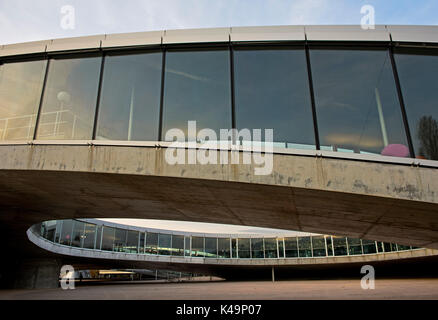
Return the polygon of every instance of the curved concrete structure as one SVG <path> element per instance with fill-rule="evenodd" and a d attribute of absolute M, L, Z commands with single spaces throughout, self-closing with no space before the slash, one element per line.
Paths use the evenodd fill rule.
<path fill-rule="evenodd" d="M 395 26 L 377 26 L 375 30 L 364 31 L 358 26 L 286 26 L 282 27 L 225 28 L 200 30 L 178 30 L 49 40 L 0 47 L 0 72 L 21 75 L 21 62 L 38 62 L 29 71 L 39 85 L 22 87 L 23 92 L 33 91 L 25 102 L 8 87 L 14 81 L 5 82 L 4 115 L 0 114 L 0 230 L 5 236 L 6 255 L 19 264 L 22 256 L 39 257 L 45 254 L 27 242 L 25 231 L 36 223 L 52 219 L 97 218 L 144 218 L 222 223 L 287 229 L 390 242 L 433 249 L 438 249 L 438 159 L 433 147 L 437 142 L 424 135 L 435 123 L 427 104 L 421 105 L 409 92 L 409 83 L 405 81 L 422 61 L 412 59 L 403 70 L 402 58 L 423 57 L 436 57 L 437 27 Z M 194 98 L 207 97 L 206 105 L 221 87 L 225 93 L 215 107 L 223 112 L 205 112 L 214 120 L 224 118 L 224 128 L 240 128 L 238 113 L 242 104 L 237 101 L 238 61 L 233 58 L 238 51 L 267 48 L 271 51 L 286 47 L 294 53 L 303 71 L 300 76 L 305 86 L 295 92 L 299 106 L 307 108 L 305 112 L 292 103 L 280 112 L 274 123 L 290 116 L 284 113 L 293 109 L 294 123 L 286 123 L 286 128 L 305 123 L 298 132 L 273 141 L 273 149 L 262 149 L 264 156 L 272 156 L 272 171 L 264 175 L 255 174 L 260 165 L 243 163 L 242 156 L 261 153 L 244 144 L 220 146 L 216 149 L 191 142 L 181 146 L 185 155 L 220 149 L 229 163 L 236 154 L 241 157 L 237 164 L 169 164 L 165 152 L 174 145 L 165 136 L 165 128 L 171 126 L 169 101 L 178 101 L 183 92 L 194 92 Z M 135 95 L 137 82 L 124 93 L 123 101 L 111 115 L 125 108 L 128 116 L 102 124 L 102 99 L 118 90 L 105 89 L 104 67 L 110 71 L 112 57 L 131 56 L 135 53 L 154 53 L 156 78 L 151 81 L 155 99 L 151 113 L 144 117 L 139 128 L 153 128 L 148 136 L 135 137 L 135 99 L 146 99 Z M 386 76 L 372 80 L 366 98 L 372 102 L 358 123 L 362 98 L 359 94 L 347 103 L 341 99 L 331 104 L 344 110 L 332 119 L 324 115 L 324 102 L 336 96 L 332 89 L 325 100 L 319 98 L 325 94 L 326 81 L 318 77 L 322 70 L 317 55 L 321 47 L 337 57 L 341 51 L 352 60 L 382 66 L 378 73 Z M 178 51 L 195 51 L 201 47 L 205 52 L 222 51 L 224 60 L 211 77 L 197 75 L 171 66 L 172 54 L 176 53 L 174 63 L 178 66 Z M 166 96 L 174 75 L 185 78 L 175 86 L 195 80 L 199 86 L 176 92 L 176 98 Z M 347 113 L 357 107 L 343 127 L 329 125 Z M 213 90 L 202 96 L 200 87 L 211 82 Z M 360 49 L 364 56 L 353 57 L 346 47 Z M 423 84 L 434 103 L 434 89 L 429 87 L 427 78 Z M 120 90 L 130 79 L 122 79 L 113 85 Z M 201 109 L 185 113 L 195 118 L 205 109 Z M 126 133 L 118 135 L 118 126 L 126 124 Z M 410 114 L 421 108 L 421 121 Z M 70 91 L 57 85 L 71 82 Z M 261 113 L 260 118 L 267 121 L 271 113 Z M 299 135 L 306 130 L 310 132 L 306 139 Z M 226 79 L 222 83 L 215 78 L 218 74 Z M 284 130 L 284 126 L 278 125 L 273 132 Z M 348 74 L 346 84 L 355 80 Z M 80 62 L 86 60 L 89 65 L 81 67 Z M 203 63 L 208 67 L 216 58 Z M 294 100 L 285 95 L 285 102 Z M 335 72 L 332 77 L 341 79 Z"/>

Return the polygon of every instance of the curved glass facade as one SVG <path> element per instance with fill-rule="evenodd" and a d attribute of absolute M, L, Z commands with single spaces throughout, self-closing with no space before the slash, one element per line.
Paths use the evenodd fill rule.
<path fill-rule="evenodd" d="M 437 81 L 438 55 L 436 49 L 391 48 L 386 45 L 372 47 L 357 43 L 347 46 L 333 43 L 301 45 L 297 43 L 289 46 L 266 42 L 262 45 L 241 44 L 217 46 L 202 44 L 184 48 L 168 45 L 161 49 L 132 49 L 90 54 L 49 55 L 48 59 L 28 59 L 21 61 L 0 60 L 0 140 L 28 140 L 33 138 L 45 140 L 132 140 L 143 141 L 174 140 L 176 136 L 165 137 L 168 129 L 179 129 L 184 135 L 185 140 L 203 140 L 189 135 L 186 121 L 197 120 L 196 133 L 205 128 L 211 129 L 219 136 L 219 129 L 273 129 L 275 147 L 314 149 L 404 157 L 414 157 L 438 160 L 438 136 Z"/>
<path fill-rule="evenodd" d="M 235 239 L 228 237 L 207 237 L 157 232 L 129 230 L 110 226 L 101 225 L 75 220 L 60 220 L 56 221 L 47 221 L 37 225 L 32 228 L 38 235 L 52 242 L 66 246 L 97 250 L 137 254 L 226 259 L 232 258 L 249 259 L 309 258 L 322 257 L 358 255 L 411 250 L 416 248 L 396 244 L 351 238 L 322 235 L 290 237 L 240 238 Z M 61 234 L 61 238 L 55 236 Z"/>

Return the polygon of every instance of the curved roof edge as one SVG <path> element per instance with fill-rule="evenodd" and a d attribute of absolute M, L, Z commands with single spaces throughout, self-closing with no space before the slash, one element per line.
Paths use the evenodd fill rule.
<path fill-rule="evenodd" d="M 68 38 L 63 38 L 4 45 L 0 45 L 0 57 L 40 53 L 48 53 L 69 51 L 148 46 L 167 44 L 214 43 L 243 42 L 292 41 L 360 41 L 424 43 L 438 43 L 438 26 L 379 25 L 372 29 L 365 30 L 359 25 L 314 25 L 304 26 L 292 25 L 290 26 L 226 27 L 222 28 L 190 29 L 184 29 L 98 35 Z"/>

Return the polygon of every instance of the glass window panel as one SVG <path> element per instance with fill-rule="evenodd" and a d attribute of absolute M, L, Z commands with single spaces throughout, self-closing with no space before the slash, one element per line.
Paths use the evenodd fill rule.
<path fill-rule="evenodd" d="M 184 255 L 186 256 L 190 256 L 191 254 L 191 238 L 188 236 L 186 236 L 185 239 L 185 251 Z"/>
<path fill-rule="evenodd" d="M 30 61 L 24 62 L 6 63 L 0 66 L 0 140 L 34 139 L 33 138 L 37 112 L 39 106 L 47 61 L 41 60 L 39 61 Z"/>
<path fill-rule="evenodd" d="M 192 248 L 191 246 L 192 254 L 190 255 L 197 257 L 203 257 L 205 256 L 204 243 L 204 238 L 202 237 L 192 237 Z"/>
<path fill-rule="evenodd" d="M 346 238 L 344 237 L 333 237 L 333 241 L 335 256 L 338 256 L 347 255 L 347 249 Z"/>
<path fill-rule="evenodd" d="M 326 236 L 327 251 L 328 256 L 333 256 L 333 249 L 331 236 Z"/>
<path fill-rule="evenodd" d="M 306 58 L 304 49 L 294 49 L 282 48 L 268 49 L 238 49 L 234 50 L 236 123 L 238 129 L 262 129 L 262 135 L 265 129 L 273 129 L 274 142 L 281 143 L 283 147 L 289 146 L 295 148 L 315 149 L 315 142 L 309 90 Z"/>
<path fill-rule="evenodd" d="M 376 245 L 375 241 L 362 239 L 363 253 L 366 254 L 375 254 L 376 252 Z"/>
<path fill-rule="evenodd" d="M 217 238 L 205 238 L 205 246 L 206 258 L 217 258 Z"/>
<path fill-rule="evenodd" d="M 41 112 L 38 125 L 37 134 L 37 139 L 91 139 L 92 135 L 97 94 L 101 61 L 101 57 L 83 57 L 85 58 L 63 59 L 51 59 L 49 67 L 48 76 L 43 99 Z"/>
<path fill-rule="evenodd" d="M 387 50 L 346 50 L 316 49 L 310 51 L 318 126 L 321 145 L 321 149 L 345 152 L 370 153 L 397 156 L 409 156 L 407 141 L 389 55 Z"/>
<path fill-rule="evenodd" d="M 418 158 L 422 158 L 438 160 L 438 110 L 437 106 L 438 96 L 438 83 L 436 79 L 438 72 L 438 53 L 425 50 L 421 51 L 409 51 L 400 49 L 396 51 L 395 59 L 407 115 L 409 127 L 415 152 Z"/>
<path fill-rule="evenodd" d="M 202 51 L 167 51 L 166 56 L 165 81 L 163 115 L 163 135 L 161 139 L 165 139 L 165 134 L 169 129 L 178 128 L 184 132 L 186 140 L 194 141 L 196 137 L 188 137 L 187 121 L 192 120 L 197 120 L 196 126 L 197 132 L 202 129 L 209 128 L 215 131 L 219 141 L 219 129 L 231 129 L 231 104 L 229 60 L 229 50 L 204 50 Z"/>
<path fill-rule="evenodd" d="M 286 256 L 287 258 L 292 257 L 298 257 L 297 241 L 296 237 L 288 237 L 284 239 L 285 243 L 285 250 Z"/>
<path fill-rule="evenodd" d="M 101 250 L 109 251 L 113 251 L 115 235 L 115 231 L 114 228 L 104 226 L 103 229 L 102 245 Z"/>
<path fill-rule="evenodd" d="M 311 242 L 310 237 L 298 237 L 298 243 L 299 253 L 299 257 L 312 257 Z"/>
<path fill-rule="evenodd" d="M 410 246 L 402 245 L 398 245 L 398 250 L 402 251 L 406 250 L 410 250 L 411 248 Z"/>
<path fill-rule="evenodd" d="M 390 252 L 392 251 L 392 247 L 390 243 L 383 242 L 385 243 L 383 243 L 385 253 L 386 252 Z"/>
<path fill-rule="evenodd" d="M 326 256 L 325 241 L 324 236 L 313 236 L 312 238 L 313 256 L 315 257 Z"/>
<path fill-rule="evenodd" d="M 232 254 L 232 258 L 237 258 L 237 239 L 233 239 L 231 240 Z"/>
<path fill-rule="evenodd" d="M 158 233 L 147 232 L 146 235 L 146 246 L 145 253 L 148 254 L 158 254 Z"/>
<path fill-rule="evenodd" d="M 139 253 L 142 254 L 144 253 L 145 245 L 145 234 L 144 232 L 140 232 L 139 250 Z"/>
<path fill-rule="evenodd" d="M 95 249 L 101 250 L 102 231 L 103 226 L 97 226 L 96 238 Z"/>
<path fill-rule="evenodd" d="M 84 248 L 93 249 L 95 248 L 96 230 L 96 225 L 87 223 L 86 222 L 85 227 L 83 241 L 83 246 Z"/>
<path fill-rule="evenodd" d="M 254 238 L 252 239 L 251 240 L 251 249 L 252 253 L 251 254 L 252 258 L 264 258 L 264 251 L 263 238 Z"/>
<path fill-rule="evenodd" d="M 63 220 L 58 220 L 56 223 L 55 239 L 55 243 L 59 243 L 60 241 L 61 234 L 62 230 Z"/>
<path fill-rule="evenodd" d="M 71 245 L 75 247 L 82 247 L 82 243 L 84 235 L 84 229 L 85 225 L 83 222 L 74 220 L 74 224 L 73 231 L 72 241 Z"/>
<path fill-rule="evenodd" d="M 50 220 L 52 221 L 47 221 L 42 223 L 41 226 L 41 236 L 46 239 L 53 242 L 54 240 L 57 225 L 57 221 L 55 220 Z"/>
<path fill-rule="evenodd" d="M 250 239 L 248 238 L 239 238 L 238 241 L 238 257 L 241 258 L 251 258 L 250 241 Z"/>
<path fill-rule="evenodd" d="M 72 238 L 73 220 L 64 220 L 62 226 L 62 228 L 60 240 L 59 244 L 70 246 Z"/>
<path fill-rule="evenodd" d="M 218 238 L 218 257 L 221 258 L 230 258 L 230 239 L 228 238 Z"/>
<path fill-rule="evenodd" d="M 352 238 L 347 238 L 348 244 L 349 255 L 361 255 L 362 253 L 362 248 L 361 244 L 360 239 Z"/>
<path fill-rule="evenodd" d="M 277 240 L 274 238 L 266 238 L 264 239 L 265 251 L 265 258 L 276 258 L 278 257 L 277 246 Z"/>
<path fill-rule="evenodd" d="M 377 249 L 379 253 L 385 252 L 384 251 L 384 246 L 383 242 L 377 242 Z"/>
<path fill-rule="evenodd" d="M 115 232 L 114 251 L 119 252 L 124 252 L 126 244 L 126 241 L 127 231 L 123 229 L 119 229 L 117 228 L 116 227 Z"/>
<path fill-rule="evenodd" d="M 171 253 L 171 235 L 169 234 L 159 234 L 159 240 L 158 244 L 159 248 L 159 254 L 162 255 L 170 255 Z"/>
<path fill-rule="evenodd" d="M 283 240 L 285 239 L 279 238 L 278 241 L 278 245 L 279 251 L 278 249 L 279 254 L 279 258 L 284 258 L 284 244 Z"/>
<path fill-rule="evenodd" d="M 153 141 L 157 140 L 158 134 L 162 58 L 162 53 L 148 53 L 124 55 L 106 56 L 102 86 L 101 99 L 99 106 L 96 139 L 123 140 L 134 140 Z"/>
<path fill-rule="evenodd" d="M 128 231 L 127 238 L 127 243 L 125 249 L 124 247 L 124 252 L 131 253 L 138 253 L 138 249 L 139 233 L 138 231 Z"/>
<path fill-rule="evenodd" d="M 180 235 L 172 235 L 172 255 L 177 256 L 183 256 L 184 254 L 184 236 Z"/>

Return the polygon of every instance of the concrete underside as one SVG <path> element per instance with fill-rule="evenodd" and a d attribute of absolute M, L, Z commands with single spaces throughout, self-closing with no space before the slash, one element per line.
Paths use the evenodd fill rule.
<path fill-rule="evenodd" d="M 61 145 L 7 146 L 0 146 L 0 229 L 4 247 L 12 257 L 41 257 L 41 252 L 35 253 L 26 236 L 26 231 L 31 225 L 46 220 L 80 218 L 140 218 L 208 222 L 287 229 L 384 241 L 429 248 L 438 248 L 438 170 L 434 169 L 390 164 L 275 154 L 273 160 L 273 173 L 265 176 L 254 175 L 254 165 L 169 165 L 165 160 L 165 149 L 158 148 L 107 146 L 71 146 Z"/>

